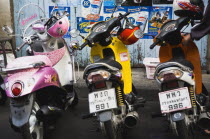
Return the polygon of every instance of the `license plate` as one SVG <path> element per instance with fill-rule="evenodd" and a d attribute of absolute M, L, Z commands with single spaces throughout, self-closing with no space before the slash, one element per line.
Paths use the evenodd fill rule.
<path fill-rule="evenodd" d="M 191 102 L 188 89 L 187 87 L 182 87 L 184 88 L 180 88 L 159 93 L 159 97 L 161 109 L 162 114 L 163 113 L 169 113 L 174 111 L 178 111 L 180 110 L 192 108 Z"/>
<path fill-rule="evenodd" d="M 90 113 L 93 113 L 106 110 L 111 109 L 117 108 L 117 103 L 115 90 L 113 87 L 112 89 L 104 90 L 90 93 L 89 96 L 89 107 Z"/>

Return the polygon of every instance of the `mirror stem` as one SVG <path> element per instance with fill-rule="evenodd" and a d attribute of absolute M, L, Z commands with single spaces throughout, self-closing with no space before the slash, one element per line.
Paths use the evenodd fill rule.
<path fill-rule="evenodd" d="M 82 39 L 85 39 L 85 37 L 80 34 L 78 35 L 82 37 Z"/>

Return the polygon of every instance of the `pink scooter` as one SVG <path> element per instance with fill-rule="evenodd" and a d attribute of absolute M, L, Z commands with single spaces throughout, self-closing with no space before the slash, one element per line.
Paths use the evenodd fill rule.
<path fill-rule="evenodd" d="M 7 76 L 4 80 L 5 86 L 5 90 L 7 95 L 10 99 L 10 111 L 11 109 L 10 121 L 11 125 L 15 131 L 19 131 L 22 135 L 23 138 L 31 139 L 43 139 L 48 129 L 54 125 L 54 121 L 60 116 L 62 110 L 67 109 L 69 105 L 73 106 L 77 104 L 78 100 L 77 95 L 74 89 L 73 84 L 75 82 L 74 61 L 74 56 L 71 52 L 69 48 L 62 37 L 68 31 L 69 23 L 67 16 L 65 15 L 60 18 L 52 17 L 47 21 L 45 25 L 33 23 L 32 27 L 35 33 L 32 35 L 23 38 L 24 43 L 16 49 L 19 50 L 27 43 L 30 47 L 28 51 L 31 56 L 27 56 L 16 58 L 13 62 L 9 63 L 3 71 L 7 73 Z"/>

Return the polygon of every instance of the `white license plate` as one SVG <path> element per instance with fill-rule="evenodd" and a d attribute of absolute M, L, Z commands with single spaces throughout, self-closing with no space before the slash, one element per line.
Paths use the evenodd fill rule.
<path fill-rule="evenodd" d="M 178 111 L 180 110 L 192 108 L 191 102 L 188 89 L 187 87 L 182 87 L 184 88 L 180 88 L 159 93 L 159 97 L 161 109 L 162 114 L 163 113 L 169 113 L 174 111 Z"/>
<path fill-rule="evenodd" d="M 92 113 L 106 110 L 110 109 L 117 108 L 117 103 L 115 90 L 113 87 L 112 89 L 104 90 L 90 93 L 89 96 L 89 107 L 90 113 Z"/>

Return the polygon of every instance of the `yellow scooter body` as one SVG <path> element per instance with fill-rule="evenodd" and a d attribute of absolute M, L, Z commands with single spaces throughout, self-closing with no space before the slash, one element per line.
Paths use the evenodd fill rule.
<path fill-rule="evenodd" d="M 118 38 L 114 37 L 113 36 L 112 43 L 109 44 L 111 45 L 106 46 L 102 46 L 99 44 L 95 44 L 91 49 L 90 57 L 91 63 L 97 62 L 95 60 L 94 62 L 94 57 L 99 57 L 97 58 L 104 59 L 103 50 L 108 48 L 112 49 L 113 53 L 114 53 L 115 61 L 119 62 L 122 66 L 122 71 L 121 69 L 122 76 L 122 80 L 124 84 L 124 94 L 128 94 L 131 93 L 132 89 L 132 79 L 131 72 L 130 57 L 129 52 L 127 48 Z"/>

